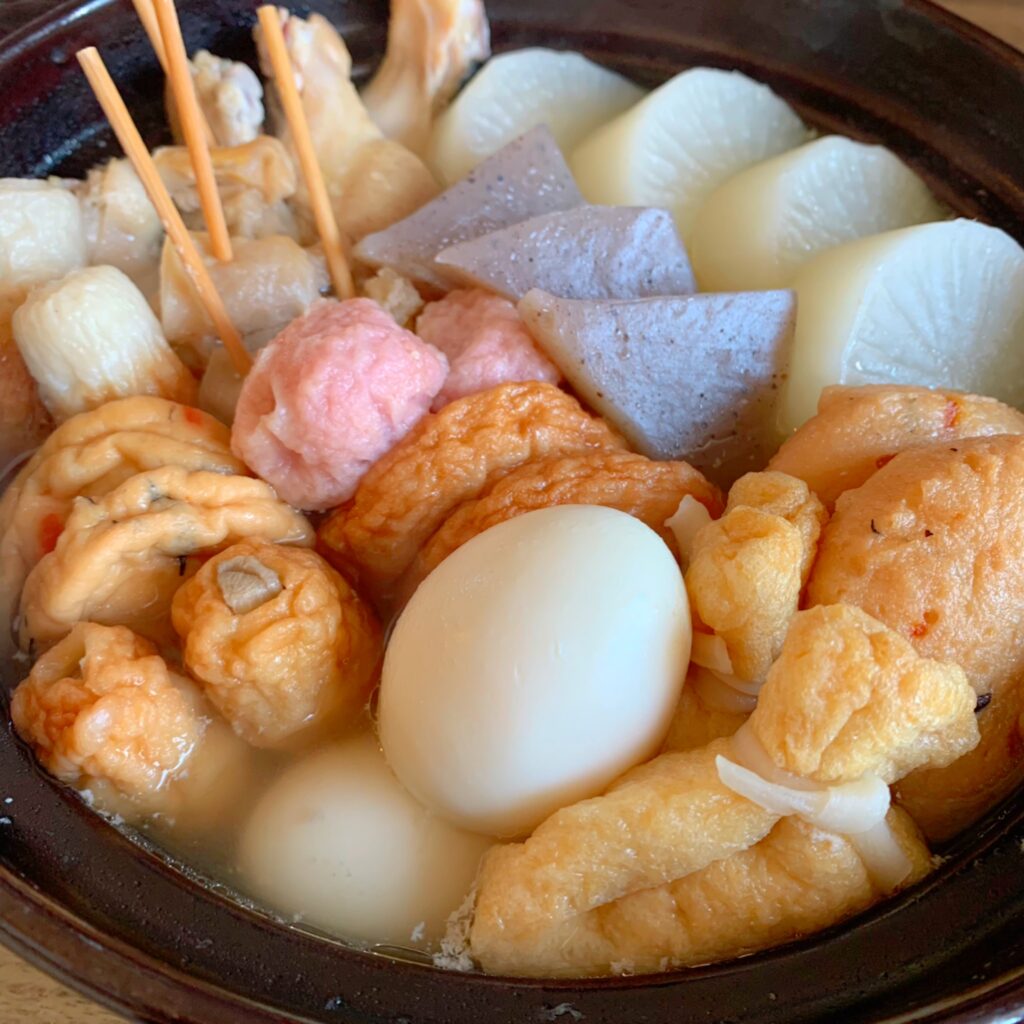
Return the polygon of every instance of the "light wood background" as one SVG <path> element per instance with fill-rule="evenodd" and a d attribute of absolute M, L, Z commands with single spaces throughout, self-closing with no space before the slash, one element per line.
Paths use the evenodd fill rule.
<path fill-rule="evenodd" d="M 0 1024 L 118 1024 L 119 1018 L 67 989 L 0 947 Z M 946 0 L 944 5 L 1024 50 L 1024 0 Z"/>

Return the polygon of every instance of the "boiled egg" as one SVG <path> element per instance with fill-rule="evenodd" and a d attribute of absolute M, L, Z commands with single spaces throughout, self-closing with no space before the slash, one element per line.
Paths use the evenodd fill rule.
<path fill-rule="evenodd" d="M 403 784 L 432 811 L 467 830 L 507 837 L 525 834 L 556 809 L 600 792 L 619 774 L 656 753 L 678 700 L 689 657 L 691 634 L 687 597 L 678 565 L 662 539 L 643 523 L 618 510 L 593 506 L 562 506 L 533 511 L 489 529 L 450 555 L 420 586 L 398 620 L 385 657 L 379 707 L 380 738 L 389 763 Z"/>
<path fill-rule="evenodd" d="M 447 916 L 456 911 L 472 887 L 479 861 L 490 840 L 458 829 L 433 815 L 408 794 L 388 768 L 374 736 L 366 734 L 314 753 L 285 772 L 261 798 L 243 832 L 237 861 L 248 890 L 286 917 L 292 917 L 358 942 L 427 945 L 443 936 Z"/>

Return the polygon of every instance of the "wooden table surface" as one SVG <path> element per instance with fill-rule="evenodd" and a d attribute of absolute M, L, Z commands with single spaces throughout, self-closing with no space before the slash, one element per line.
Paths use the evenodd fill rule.
<path fill-rule="evenodd" d="M 0 1024 L 121 1024 L 121 1018 L 77 995 L 0 947 Z M 945 0 L 945 6 L 1024 50 L 1024 0 Z"/>

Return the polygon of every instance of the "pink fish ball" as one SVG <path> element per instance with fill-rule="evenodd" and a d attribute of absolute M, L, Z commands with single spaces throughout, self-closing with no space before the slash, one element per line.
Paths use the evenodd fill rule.
<path fill-rule="evenodd" d="M 362 298 L 345 301 L 318 300 L 261 351 L 241 390 L 232 431 L 232 450 L 294 506 L 311 511 L 324 511 L 349 499 L 366 470 L 400 440 L 426 412 L 445 382 L 448 366 L 445 355 L 402 328 L 374 302 Z"/>
<path fill-rule="evenodd" d="M 455 399 L 486 390 L 507 382 L 539 381 L 557 383 L 561 377 L 559 370 L 537 347 L 511 301 L 479 289 L 451 291 L 445 298 L 427 305 L 415 325 L 420 338 L 447 354 L 451 369 L 443 388 L 434 400 L 433 409 L 437 410 Z"/>

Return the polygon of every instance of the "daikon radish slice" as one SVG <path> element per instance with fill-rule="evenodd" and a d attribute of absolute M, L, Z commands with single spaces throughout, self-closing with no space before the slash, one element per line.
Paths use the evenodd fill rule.
<path fill-rule="evenodd" d="M 637 103 L 645 91 L 624 77 L 593 62 L 578 53 L 531 47 L 492 58 L 464 89 L 436 122 L 429 148 L 428 163 L 442 180 L 451 184 L 516 137 L 540 124 L 546 124 L 565 153 L 600 125 Z"/>
<path fill-rule="evenodd" d="M 695 664 L 704 668 L 728 675 L 733 675 L 733 665 L 725 641 L 716 634 L 694 632 L 691 649 L 691 661 Z"/>
<path fill-rule="evenodd" d="M 675 513 L 665 524 L 672 532 L 676 539 L 682 564 L 688 564 L 691 556 L 694 537 L 701 528 L 711 522 L 712 518 L 706 507 L 690 495 L 685 495 Z"/>
<path fill-rule="evenodd" d="M 798 312 L 789 378 L 783 390 L 780 412 L 783 430 L 794 430 L 815 413 L 821 390 L 831 384 L 911 384 L 954 389 L 991 396 L 1014 406 L 1024 405 L 1024 248 L 998 228 L 963 220 L 915 226 L 867 238 L 826 251 L 807 263 L 795 278 Z"/>
<path fill-rule="evenodd" d="M 740 73 L 696 67 L 674 77 L 631 108 L 590 135 L 571 153 L 570 164 L 587 201 L 612 205 L 645 205 L 671 208 L 685 241 L 698 208 L 716 187 L 741 170 L 802 143 L 808 134 L 796 113 L 767 87 Z"/>
<path fill-rule="evenodd" d="M 733 291 L 789 287 L 801 264 L 825 249 L 863 237 L 942 218 L 943 211 L 922 180 L 887 148 L 859 143 L 843 137 L 829 135 L 739 172 L 714 191 L 698 212 L 689 241 L 701 288 L 708 291 Z"/>

